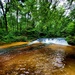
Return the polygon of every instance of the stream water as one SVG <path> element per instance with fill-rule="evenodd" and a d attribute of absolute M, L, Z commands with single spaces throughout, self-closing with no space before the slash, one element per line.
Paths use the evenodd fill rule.
<path fill-rule="evenodd" d="M 29 45 L 22 45 L 8 48 L 2 49 L 0 49 L 0 75 L 75 75 L 75 53 L 74 49 L 75 51 L 75 46 L 69 46 L 66 42 L 66 45 L 62 44 L 64 45 L 59 45 L 58 43 L 56 44 L 48 44 L 50 43 L 46 44 L 47 43 L 43 44 L 39 42 L 40 43 L 37 43 Z"/>
<path fill-rule="evenodd" d="M 40 38 L 36 40 L 29 43 L 30 45 L 36 43 L 41 42 L 47 44 L 56 44 L 65 45 L 69 45 L 65 39 L 63 38 Z"/>

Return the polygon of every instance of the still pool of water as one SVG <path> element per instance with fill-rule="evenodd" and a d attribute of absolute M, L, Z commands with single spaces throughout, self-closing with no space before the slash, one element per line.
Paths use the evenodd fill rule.
<path fill-rule="evenodd" d="M 75 58 L 73 55 L 72 57 L 70 56 L 75 54 L 74 52 L 75 48 L 75 47 L 71 46 L 66 46 L 58 45 L 52 44 L 54 45 L 47 45 L 39 43 L 37 44 L 35 44 L 27 46 L 25 45 L 13 47 L 5 49 L 1 49 L 0 52 L 1 53 L 0 56 L 0 75 L 75 75 Z"/>

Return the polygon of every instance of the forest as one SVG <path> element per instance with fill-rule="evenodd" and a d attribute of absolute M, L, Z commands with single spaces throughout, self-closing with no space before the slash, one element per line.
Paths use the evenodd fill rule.
<path fill-rule="evenodd" d="M 60 0 L 5 0 L 5 2 L 2 1 L 4 0 L 0 0 L 0 44 L 7 43 L 22 41 L 29 41 L 39 38 L 49 38 L 62 37 L 67 39 L 65 40 L 67 40 L 69 44 L 75 45 L 75 0 L 62 0 L 64 1 Z"/>
<path fill-rule="evenodd" d="M 75 0 L 0 0 L 0 75 L 75 75 Z"/>

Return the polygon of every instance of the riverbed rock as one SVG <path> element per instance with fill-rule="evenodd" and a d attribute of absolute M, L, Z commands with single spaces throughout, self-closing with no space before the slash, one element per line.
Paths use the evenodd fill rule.
<path fill-rule="evenodd" d="M 0 75 L 75 75 L 75 59 L 68 56 L 70 55 L 70 56 L 75 54 L 75 46 L 67 46 L 54 44 L 50 45 L 48 45 L 40 43 L 35 43 L 37 44 L 34 44 L 26 46 L 15 47 L 6 49 L 4 49 L 5 53 L 1 54 L 0 57 Z"/>

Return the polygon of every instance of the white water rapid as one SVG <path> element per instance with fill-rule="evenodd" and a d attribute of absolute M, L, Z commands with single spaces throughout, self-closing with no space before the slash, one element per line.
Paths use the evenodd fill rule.
<path fill-rule="evenodd" d="M 69 45 L 65 39 L 63 38 L 40 38 L 36 40 L 29 43 L 29 45 L 41 42 L 41 43 L 50 44 L 56 44 L 65 45 Z"/>

